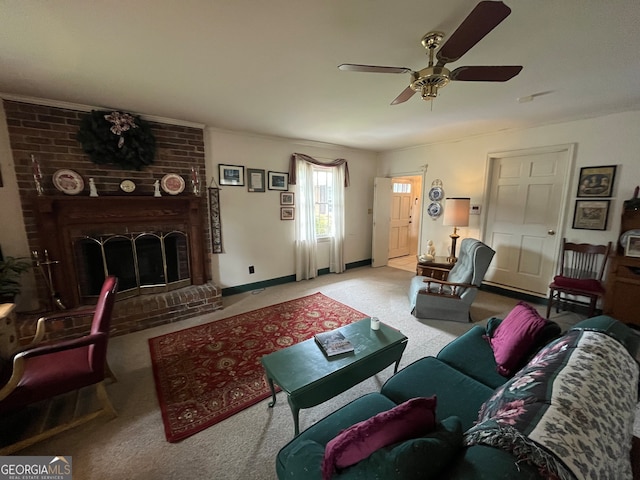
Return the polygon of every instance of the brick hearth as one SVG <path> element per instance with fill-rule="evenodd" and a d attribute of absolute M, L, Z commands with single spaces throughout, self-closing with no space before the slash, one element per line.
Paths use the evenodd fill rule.
<path fill-rule="evenodd" d="M 114 307 L 111 325 L 111 336 L 117 336 L 169 323 L 173 323 L 217 310 L 221 308 L 219 288 L 210 283 L 201 285 L 191 286 L 165 293 L 144 295 L 117 301 Z M 91 317 L 85 317 L 60 319 L 51 321 L 48 330 L 48 339 L 73 337 L 86 333 L 91 323 Z M 34 336 L 37 319 L 42 315 L 20 314 L 16 322 L 18 331 L 19 343 L 25 344 Z"/>

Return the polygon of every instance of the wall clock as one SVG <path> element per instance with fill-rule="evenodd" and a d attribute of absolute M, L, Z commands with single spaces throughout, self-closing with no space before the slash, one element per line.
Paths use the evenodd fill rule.
<path fill-rule="evenodd" d="M 136 188 L 136 184 L 131 180 L 125 179 L 127 180 L 123 180 L 120 184 L 120 188 L 123 192 L 128 193 L 132 193 Z"/>

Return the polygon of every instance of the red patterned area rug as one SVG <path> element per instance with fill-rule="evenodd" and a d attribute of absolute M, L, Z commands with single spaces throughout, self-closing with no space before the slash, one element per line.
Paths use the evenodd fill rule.
<path fill-rule="evenodd" d="M 165 428 L 166 437 L 169 442 L 179 441 L 207 428 L 270 396 L 270 392 L 260 360 L 264 355 L 310 338 L 316 333 L 333 329 L 368 316 L 319 293 L 308 296 L 150 339 L 149 343 L 156 388 Z"/>

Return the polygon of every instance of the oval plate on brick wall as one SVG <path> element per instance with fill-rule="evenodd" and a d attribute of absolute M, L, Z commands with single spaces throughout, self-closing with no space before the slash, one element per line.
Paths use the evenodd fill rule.
<path fill-rule="evenodd" d="M 167 174 L 162 178 L 161 183 L 162 189 L 167 193 L 171 195 L 176 195 L 180 193 L 184 190 L 185 186 L 185 182 L 183 178 L 179 175 L 175 174 Z"/>
<path fill-rule="evenodd" d="M 84 182 L 81 176 L 75 171 L 67 169 L 59 169 L 53 175 L 53 184 L 58 190 L 66 194 L 76 195 L 84 190 Z"/>

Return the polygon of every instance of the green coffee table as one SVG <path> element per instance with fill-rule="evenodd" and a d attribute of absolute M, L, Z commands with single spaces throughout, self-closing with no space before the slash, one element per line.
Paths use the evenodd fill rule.
<path fill-rule="evenodd" d="M 264 356 L 261 360 L 273 397 L 268 407 L 274 407 L 276 400 L 275 383 L 286 393 L 293 417 L 295 435 L 299 435 L 299 411 L 303 408 L 309 408 L 320 404 L 347 390 L 364 380 L 374 375 L 395 362 L 394 374 L 397 370 L 408 339 L 401 332 L 381 323 L 379 330 L 370 330 L 370 317 L 340 328 L 344 336 L 354 344 L 354 352 L 327 358 L 313 338 Z"/>

